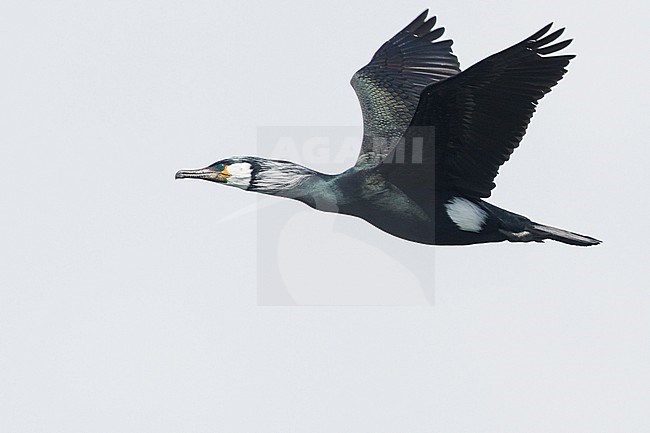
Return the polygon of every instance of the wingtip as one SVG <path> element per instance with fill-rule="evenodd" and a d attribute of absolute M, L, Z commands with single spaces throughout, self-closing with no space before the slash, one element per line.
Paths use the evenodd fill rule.
<path fill-rule="evenodd" d="M 427 17 L 428 17 L 429 9 L 427 8 L 421 13 L 420 13 L 414 21 L 422 21 L 422 22 L 426 21 Z"/>
<path fill-rule="evenodd" d="M 443 35 L 445 31 L 445 27 L 439 27 L 421 36 L 423 40 L 425 40 L 429 42 L 432 42 L 438 39 Z"/>
<path fill-rule="evenodd" d="M 553 25 L 553 22 L 551 22 L 535 33 L 526 39 L 527 40 L 536 40 L 538 39 L 547 33 Z"/>
<path fill-rule="evenodd" d="M 404 28 L 404 31 L 411 32 L 412 32 L 419 28 L 426 20 L 427 15 L 429 10 L 427 9 L 426 9 L 421 13 L 410 23 Z"/>
<path fill-rule="evenodd" d="M 556 38 L 548 40 L 547 41 L 545 37 L 543 40 L 538 41 L 536 48 L 536 53 L 543 55 L 551 54 L 559 51 L 567 47 L 572 43 L 572 39 L 568 39 L 551 45 L 546 45 L 550 42 L 553 42 Z"/>

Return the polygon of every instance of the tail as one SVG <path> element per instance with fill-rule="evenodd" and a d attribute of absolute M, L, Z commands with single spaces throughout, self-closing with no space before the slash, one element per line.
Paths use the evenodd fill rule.
<path fill-rule="evenodd" d="M 572 245 L 581 246 L 591 246 L 601 244 L 600 240 L 587 236 L 575 233 L 565 230 L 553 227 L 531 222 L 526 231 L 532 235 L 532 240 L 542 242 L 547 239 L 553 240 Z"/>
<path fill-rule="evenodd" d="M 601 244 L 601 241 L 597 239 L 565 230 L 553 227 L 535 223 L 532 223 L 528 229 L 536 238 L 535 240 L 542 241 L 546 239 L 550 239 L 572 245 L 581 246 L 589 246 Z"/>

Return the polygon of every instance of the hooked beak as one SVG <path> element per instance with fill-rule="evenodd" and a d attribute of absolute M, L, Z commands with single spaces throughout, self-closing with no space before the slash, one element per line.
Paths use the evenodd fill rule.
<path fill-rule="evenodd" d="M 223 172 L 219 172 L 207 167 L 207 168 L 192 170 L 181 170 L 176 173 L 175 179 L 181 179 L 188 178 L 201 179 L 216 182 L 225 183 L 229 176 Z"/>

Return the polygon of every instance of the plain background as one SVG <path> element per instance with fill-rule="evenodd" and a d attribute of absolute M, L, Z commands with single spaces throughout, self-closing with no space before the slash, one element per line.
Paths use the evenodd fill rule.
<path fill-rule="evenodd" d="M 647 268 L 649 153 L 645 129 L 648 116 L 648 4 L 640 1 L 454 2 L 399 1 L 385 4 L 350 0 L 325 2 L 7 1 L 0 3 L 0 140 L 1 239 L 0 310 L 0 431 L 7 432 L 413 432 L 646 432 L 650 431 L 650 280 Z M 603 245 L 585 250 L 554 243 L 538 245 L 499 244 L 457 248 L 435 248 L 435 305 L 422 307 L 258 307 L 256 211 L 219 224 L 220 218 L 257 203 L 254 195 L 201 182 L 174 182 L 177 169 L 200 167 L 227 156 L 255 153 L 259 125 L 359 125 L 361 113 L 348 80 L 379 46 L 428 6 L 440 17 L 463 68 L 530 35 L 551 20 L 566 27 L 576 57 L 567 76 L 541 104 L 522 146 L 502 170 L 491 202 L 539 220 L 601 238 Z M 309 222 L 286 232 L 288 245 L 309 245 L 296 254 L 296 269 L 317 263 L 325 274 L 301 282 L 339 287 L 377 287 L 378 293 L 400 288 L 400 275 L 383 266 L 354 266 L 344 238 L 335 247 L 314 236 L 346 217 L 303 211 L 299 203 L 281 202 Z M 380 250 L 421 248 L 385 235 L 348 217 L 359 239 L 386 239 Z"/>

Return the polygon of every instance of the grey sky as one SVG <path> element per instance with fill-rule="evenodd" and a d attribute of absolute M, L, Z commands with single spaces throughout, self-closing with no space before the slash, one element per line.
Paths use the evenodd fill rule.
<path fill-rule="evenodd" d="M 13 432 L 380 432 L 646 432 L 650 430 L 650 278 L 647 268 L 649 152 L 644 128 L 648 117 L 647 4 L 639 1 L 465 3 L 404 1 L 387 4 L 349 0 L 317 3 L 233 2 L 4 2 L 0 5 L 1 55 L 0 188 L 2 192 L 0 306 L 0 431 Z M 428 6 L 447 30 L 463 68 L 518 41 L 552 20 L 575 40 L 568 50 L 577 54 L 564 80 L 543 101 L 520 148 L 502 169 L 491 202 L 539 221 L 603 239 L 603 245 L 584 249 L 553 243 L 538 245 L 493 244 L 468 247 L 424 247 L 390 237 L 360 220 L 316 212 L 287 200 L 222 221 L 225 216 L 264 203 L 252 194 L 203 182 L 174 182 L 175 170 L 199 167 L 228 156 L 266 152 L 257 142 L 259 126 L 359 126 L 361 112 L 348 81 L 381 44 Z M 281 274 L 291 303 L 387 305 L 378 307 L 257 307 L 261 273 L 269 263 Z M 414 273 L 396 257 L 430 258 L 430 268 Z M 330 172 L 354 163 L 350 161 L 297 161 Z M 435 303 L 430 306 L 417 280 L 430 275 Z M 269 240 L 257 229 L 277 229 L 277 250 L 269 252 Z M 277 228 L 278 214 L 292 217 Z"/>

